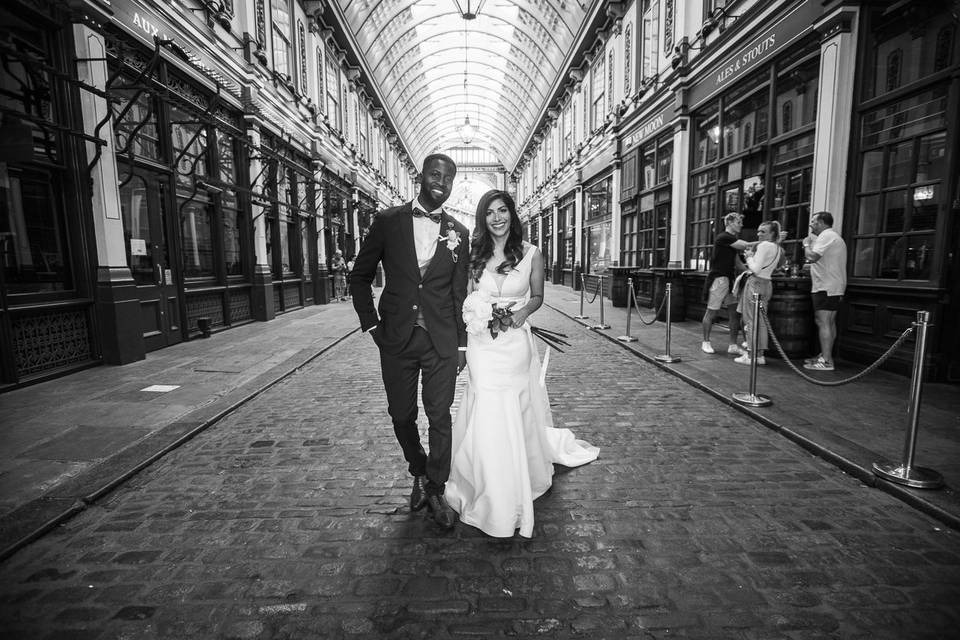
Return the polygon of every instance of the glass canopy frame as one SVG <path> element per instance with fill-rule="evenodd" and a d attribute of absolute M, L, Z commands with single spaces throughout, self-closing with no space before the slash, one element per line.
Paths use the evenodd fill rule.
<path fill-rule="evenodd" d="M 475 20 L 463 20 L 453 0 L 335 0 L 352 33 L 395 126 L 417 164 L 429 153 L 463 146 L 458 131 L 468 116 L 475 130 L 471 145 L 487 150 L 508 169 L 515 167 L 541 112 L 584 23 L 591 3 L 574 0 L 487 0 Z"/>

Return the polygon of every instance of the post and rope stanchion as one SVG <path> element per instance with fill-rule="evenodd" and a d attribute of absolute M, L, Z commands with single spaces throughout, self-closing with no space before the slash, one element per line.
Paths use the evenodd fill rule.
<path fill-rule="evenodd" d="M 671 355 L 671 327 L 672 287 L 671 283 L 667 283 L 665 290 L 666 322 L 665 343 L 665 353 L 654 356 L 654 359 L 661 362 L 670 363 L 680 362 L 681 358 Z"/>
<path fill-rule="evenodd" d="M 772 404 L 772 400 L 764 396 L 758 396 L 756 392 L 757 362 L 759 350 L 759 335 L 761 319 L 760 296 L 756 291 L 753 295 L 753 306 L 754 312 L 750 335 L 751 345 L 750 351 L 751 355 L 749 382 L 749 389 L 748 393 L 738 392 L 732 394 L 733 400 L 743 405 L 756 406 L 767 406 Z"/>
<path fill-rule="evenodd" d="M 599 323 L 590 327 L 592 330 L 602 330 L 611 329 L 610 325 L 605 323 L 604 318 L 603 288 L 603 280 L 604 276 L 602 274 L 598 274 L 598 282 L 597 295 L 599 295 L 600 301 L 600 318 Z"/>
<path fill-rule="evenodd" d="M 623 342 L 636 342 L 638 339 L 630 335 L 631 319 L 634 301 L 634 293 L 633 289 L 632 278 L 627 278 L 627 307 L 626 330 L 625 335 L 618 336 L 616 340 Z"/>
<path fill-rule="evenodd" d="M 590 317 L 584 314 L 584 303 L 585 287 L 584 276 L 581 272 L 580 277 L 581 284 L 580 291 L 580 308 L 579 315 L 574 316 L 574 318 L 580 320 L 589 318 Z"/>
<path fill-rule="evenodd" d="M 903 458 L 903 462 L 899 464 L 884 460 L 873 463 L 873 470 L 876 475 L 895 483 L 915 488 L 929 489 L 940 488 L 944 483 L 942 475 L 928 468 L 917 467 L 913 465 L 917 436 L 922 389 L 923 367 L 925 361 L 926 341 L 929 318 L 929 311 L 918 311 L 914 326 L 917 332 L 910 390 L 907 430 Z"/>

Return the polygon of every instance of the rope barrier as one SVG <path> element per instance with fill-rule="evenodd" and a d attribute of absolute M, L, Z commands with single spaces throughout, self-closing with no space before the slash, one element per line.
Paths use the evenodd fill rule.
<path fill-rule="evenodd" d="M 664 309 L 667 299 L 666 295 L 662 298 L 660 306 L 655 312 L 653 318 L 648 322 L 643 319 L 636 296 L 632 295 L 633 303 L 635 309 L 642 324 L 649 326 L 653 325 L 656 321 L 660 314 Z M 633 293 L 631 286 L 630 293 Z"/>
<path fill-rule="evenodd" d="M 587 304 L 592 305 L 596 299 L 600 292 L 601 288 L 602 280 L 602 276 L 599 276 L 597 283 L 597 287 L 593 295 L 593 299 L 592 297 Z"/>
<path fill-rule="evenodd" d="M 804 373 L 788 358 L 769 321 L 766 308 L 761 301 L 760 306 L 761 315 L 768 332 L 781 357 L 793 371 L 805 380 L 815 385 L 829 387 L 842 386 L 853 382 L 871 373 L 886 361 L 903 343 L 914 330 L 914 327 L 907 327 L 890 348 L 880 356 L 878 360 L 868 366 L 862 371 L 846 379 L 833 381 L 825 381 L 812 378 Z"/>

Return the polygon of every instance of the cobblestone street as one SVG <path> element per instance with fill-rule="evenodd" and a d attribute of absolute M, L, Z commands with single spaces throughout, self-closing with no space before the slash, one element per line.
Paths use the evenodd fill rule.
<path fill-rule="evenodd" d="M 960 542 L 957 533 L 893 497 L 860 482 L 736 411 L 545 307 L 534 317 L 537 324 L 570 334 L 571 349 L 552 354 L 547 379 L 556 422 L 601 448 L 600 460 L 579 469 L 558 469 L 551 492 L 537 501 L 534 538 L 495 540 L 463 524 L 448 534 L 406 506 L 410 482 L 387 416 L 374 344 L 366 335 L 354 334 L 153 465 L 103 500 L 0 564 L 0 639 L 135 639 L 486 638 L 918 639 L 950 638 L 960 624 Z"/>

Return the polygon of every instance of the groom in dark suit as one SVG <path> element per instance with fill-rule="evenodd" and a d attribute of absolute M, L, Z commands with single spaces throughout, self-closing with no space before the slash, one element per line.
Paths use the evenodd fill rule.
<path fill-rule="evenodd" d="M 443 491 L 449 475 L 451 456 L 451 408 L 458 374 L 466 364 L 466 332 L 461 309 L 466 295 L 469 261 L 468 229 L 441 209 L 449 196 L 457 169 L 453 160 L 444 154 L 432 154 L 424 160 L 418 197 L 412 202 L 378 212 L 357 255 L 350 277 L 350 290 L 362 330 L 371 334 L 380 351 L 382 376 L 394 429 L 414 480 L 409 504 L 414 511 L 427 505 L 440 527 L 453 528 L 457 515 L 444 500 Z M 417 425 L 417 384 L 422 376 L 422 401 L 429 425 L 429 455 L 423 450 Z M 375 310 L 371 285 L 379 264 L 384 265 L 385 285 Z"/>

